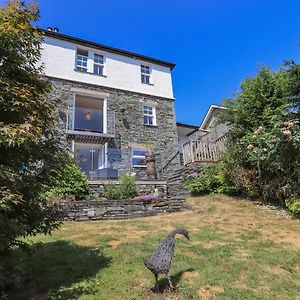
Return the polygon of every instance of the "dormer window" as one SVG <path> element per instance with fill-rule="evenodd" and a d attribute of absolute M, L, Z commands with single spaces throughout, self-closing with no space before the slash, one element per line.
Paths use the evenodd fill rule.
<path fill-rule="evenodd" d="M 78 71 L 87 72 L 87 67 L 88 55 L 88 51 L 79 49 L 77 49 L 76 62 L 76 68 Z"/>
<path fill-rule="evenodd" d="M 94 53 L 94 66 L 93 73 L 99 75 L 103 75 L 104 63 L 104 56 L 96 53 Z"/>
<path fill-rule="evenodd" d="M 150 84 L 150 75 L 151 77 L 150 67 L 145 65 L 141 65 L 141 82 L 145 84 Z"/>

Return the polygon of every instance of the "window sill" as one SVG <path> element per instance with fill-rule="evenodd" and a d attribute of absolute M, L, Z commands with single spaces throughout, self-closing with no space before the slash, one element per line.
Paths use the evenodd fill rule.
<path fill-rule="evenodd" d="M 67 129 L 66 132 L 66 134 L 71 135 L 82 136 L 86 136 L 103 137 L 114 137 L 114 134 L 106 133 L 95 132 L 85 131 L 80 131 Z"/>
<path fill-rule="evenodd" d="M 152 127 L 157 128 L 159 126 L 155 125 L 147 124 L 142 124 L 147 127 Z"/>
<path fill-rule="evenodd" d="M 134 166 L 133 164 L 132 168 L 146 168 L 148 166 L 136 166 L 138 165 Z"/>
<path fill-rule="evenodd" d="M 90 72 L 86 72 L 75 69 L 73 70 L 76 72 L 85 74 L 94 75 L 95 76 L 107 78 L 107 76 L 105 75 L 97 74 Z"/>
<path fill-rule="evenodd" d="M 154 84 L 152 83 L 147 83 L 141 82 L 141 84 L 149 86 L 154 86 Z"/>

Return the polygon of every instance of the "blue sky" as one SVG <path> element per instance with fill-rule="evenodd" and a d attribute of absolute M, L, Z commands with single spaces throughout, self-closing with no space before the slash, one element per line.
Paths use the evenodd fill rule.
<path fill-rule="evenodd" d="M 176 67 L 173 72 L 173 84 L 176 100 L 175 104 L 177 117 L 177 121 L 199 125 L 210 104 L 221 102 L 223 98 L 229 97 L 238 91 L 241 81 L 248 75 L 253 75 L 261 64 L 267 65 L 274 69 L 278 68 L 284 59 L 292 59 L 299 63 L 300 53 L 300 21 L 299 15 L 300 7 L 300 0 L 196 0 L 154 0 L 150 1 L 132 0 L 38 0 L 41 12 L 41 18 L 37 25 L 45 28 L 49 26 L 58 27 L 60 32 L 169 61 L 176 63 Z"/>

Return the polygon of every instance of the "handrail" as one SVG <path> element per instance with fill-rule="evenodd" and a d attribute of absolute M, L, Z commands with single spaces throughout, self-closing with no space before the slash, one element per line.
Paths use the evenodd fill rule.
<path fill-rule="evenodd" d="M 163 167 L 161 167 L 161 168 L 158 172 L 158 173 L 162 173 L 163 175 L 165 168 L 166 170 L 166 168 L 175 158 L 178 154 L 180 154 L 179 150 L 177 150 L 177 152 L 167 161 Z"/>
<path fill-rule="evenodd" d="M 220 154 L 225 150 L 225 146 L 226 134 L 214 141 L 200 140 L 191 140 L 186 143 L 182 146 L 183 156 L 183 162 L 185 166 L 190 163 L 199 162 L 214 162 L 219 160 Z"/>

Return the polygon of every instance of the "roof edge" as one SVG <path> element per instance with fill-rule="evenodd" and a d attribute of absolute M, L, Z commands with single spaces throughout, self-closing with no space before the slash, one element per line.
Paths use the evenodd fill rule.
<path fill-rule="evenodd" d="M 58 32 L 48 31 L 48 30 L 37 27 L 37 30 L 50 37 L 67 41 L 94 48 L 96 48 L 114 53 L 122 55 L 133 58 L 137 58 L 146 61 L 150 62 L 169 67 L 172 71 L 176 65 L 176 64 L 162 60 L 143 55 L 139 54 L 129 51 L 109 46 L 79 38 L 64 34 Z"/>
<path fill-rule="evenodd" d="M 203 127 L 205 126 L 209 118 L 209 117 L 214 109 L 221 109 L 226 110 L 227 108 L 221 105 L 212 104 L 209 108 L 200 126 L 200 129 L 204 129 Z"/>
<path fill-rule="evenodd" d="M 177 126 L 189 128 L 193 129 L 197 129 L 200 127 L 198 125 L 194 125 L 178 122 L 176 122 L 176 124 Z"/>

